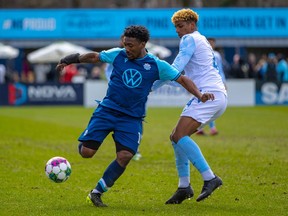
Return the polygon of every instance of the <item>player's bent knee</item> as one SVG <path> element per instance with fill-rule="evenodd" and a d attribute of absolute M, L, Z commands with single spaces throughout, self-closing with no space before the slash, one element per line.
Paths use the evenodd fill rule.
<path fill-rule="evenodd" d="M 131 152 L 123 150 L 118 152 L 117 153 L 117 161 L 122 167 L 126 167 L 130 161 L 133 157 L 134 156 Z"/>
<path fill-rule="evenodd" d="M 171 136 L 174 134 L 170 134 L 169 139 L 170 137 L 170 141 L 173 141 L 173 137 Z"/>
<path fill-rule="evenodd" d="M 173 143 L 177 143 L 179 139 L 179 137 L 176 132 L 174 128 L 170 135 L 170 141 L 175 142 Z"/>
<path fill-rule="evenodd" d="M 92 158 L 96 152 L 98 150 L 95 150 L 88 148 L 84 146 L 82 146 L 80 154 L 83 158 Z"/>
<path fill-rule="evenodd" d="M 90 141 L 85 141 L 80 143 L 78 147 L 79 153 L 83 158 L 89 158 L 93 157 L 95 153 L 96 153 L 98 149 L 101 144 L 102 143 L 92 140 L 88 140 Z"/>
<path fill-rule="evenodd" d="M 177 143 L 179 139 L 176 135 L 177 134 L 173 133 L 170 135 L 170 140 L 174 142 L 175 143 Z"/>

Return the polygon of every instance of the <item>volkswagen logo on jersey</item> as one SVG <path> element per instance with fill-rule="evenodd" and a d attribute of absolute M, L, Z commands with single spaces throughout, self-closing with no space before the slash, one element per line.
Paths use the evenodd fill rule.
<path fill-rule="evenodd" d="M 125 70 L 122 76 L 122 79 L 125 85 L 130 88 L 135 88 L 139 86 L 141 84 L 142 80 L 142 76 L 140 72 L 134 69 L 128 69 L 126 70 Z"/>

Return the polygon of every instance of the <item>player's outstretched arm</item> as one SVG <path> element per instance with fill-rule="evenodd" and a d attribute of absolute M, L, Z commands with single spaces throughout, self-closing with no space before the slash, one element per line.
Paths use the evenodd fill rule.
<path fill-rule="evenodd" d="M 188 91 L 195 96 L 204 103 L 208 100 L 214 100 L 214 94 L 206 92 L 202 94 L 197 87 L 193 81 L 187 77 L 183 75 L 181 75 L 176 81 L 180 84 Z"/>
<path fill-rule="evenodd" d="M 99 57 L 99 53 L 95 52 L 90 52 L 92 53 L 88 53 L 80 55 L 79 53 L 73 54 L 66 56 L 60 60 L 56 67 L 57 72 L 58 71 L 62 71 L 64 67 L 70 64 L 77 63 L 96 63 L 100 61 Z"/>

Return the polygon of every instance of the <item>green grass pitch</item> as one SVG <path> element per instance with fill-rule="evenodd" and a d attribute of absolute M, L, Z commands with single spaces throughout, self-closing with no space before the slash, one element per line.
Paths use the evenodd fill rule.
<path fill-rule="evenodd" d="M 208 199 L 199 203 L 195 201 L 202 188 L 202 180 L 198 172 L 191 165 L 191 181 L 195 194 L 193 199 L 184 201 L 181 205 L 164 205 L 165 201 L 173 194 L 177 187 L 178 181 L 175 167 L 174 154 L 169 139 L 169 135 L 177 120 L 182 108 L 149 108 L 144 126 L 144 134 L 140 149 L 143 156 L 140 161 L 131 161 L 125 172 L 115 184 L 112 189 L 103 195 L 103 201 L 110 206 L 106 208 L 98 208 L 86 204 L 85 199 L 89 191 L 95 186 L 105 169 L 115 156 L 115 149 L 110 134 L 93 159 L 82 159 L 77 152 L 77 138 L 85 128 L 94 109 L 79 107 L 0 107 L 0 215 L 38 215 L 123 215 L 127 216 L 132 215 L 201 215 L 226 216 L 237 215 L 276 216 L 288 215 L 288 106 L 262 106 L 258 107 L 228 107 L 224 115 L 215 122 L 220 134 L 214 137 L 207 137 L 192 136 L 198 144 L 214 172 L 223 179 L 224 185 Z M 59 184 L 54 183 L 47 178 L 44 171 L 45 163 L 53 156 L 62 156 L 68 159 L 72 167 L 72 175 L 66 182 Z"/>

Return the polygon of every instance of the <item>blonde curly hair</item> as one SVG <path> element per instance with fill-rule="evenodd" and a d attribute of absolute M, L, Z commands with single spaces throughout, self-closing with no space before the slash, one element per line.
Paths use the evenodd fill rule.
<path fill-rule="evenodd" d="M 175 22 L 180 21 L 195 21 L 196 24 L 199 18 L 199 15 L 195 12 L 192 10 L 188 8 L 187 9 L 183 9 L 179 10 L 173 14 L 172 18 L 171 19 L 172 23 L 175 24 Z"/>

